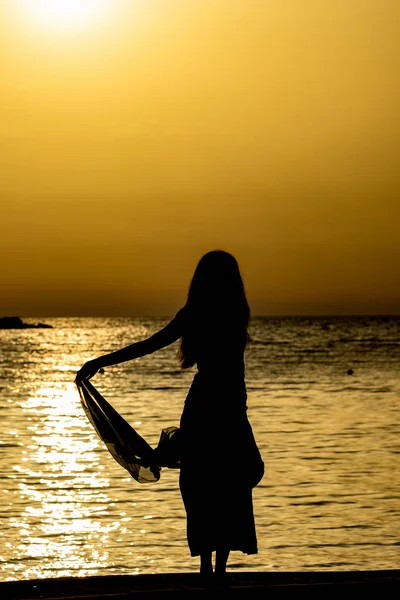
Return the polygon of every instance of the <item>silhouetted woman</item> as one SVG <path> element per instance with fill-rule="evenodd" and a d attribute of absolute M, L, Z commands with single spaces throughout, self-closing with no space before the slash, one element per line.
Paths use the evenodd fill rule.
<path fill-rule="evenodd" d="M 237 261 L 231 254 L 222 250 L 214 250 L 205 254 L 198 263 L 190 284 L 186 304 L 164 328 L 145 340 L 86 363 L 76 377 L 90 378 L 101 368 L 149 354 L 181 338 L 178 356 L 183 369 L 197 365 L 197 370 L 186 398 L 180 422 L 180 452 L 181 464 L 179 485 L 187 515 L 187 538 L 191 556 L 200 556 L 200 572 L 207 577 L 213 575 L 212 552 L 216 551 L 215 574 L 224 576 L 230 550 L 253 554 L 258 552 L 251 491 L 263 476 L 264 466 L 247 417 L 244 352 L 250 338 L 248 331 L 250 311 Z"/>

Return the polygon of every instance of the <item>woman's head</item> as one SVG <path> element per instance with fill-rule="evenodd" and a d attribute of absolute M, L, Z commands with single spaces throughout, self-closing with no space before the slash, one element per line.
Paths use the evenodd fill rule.
<path fill-rule="evenodd" d="M 197 265 L 190 283 L 185 308 L 192 322 L 192 334 L 188 332 L 182 336 L 180 355 L 182 367 L 191 366 L 195 363 L 194 352 L 188 348 L 193 347 L 193 330 L 210 328 L 215 331 L 217 324 L 219 329 L 228 328 L 231 334 L 245 337 L 245 343 L 251 340 L 247 330 L 250 317 L 250 311 L 238 263 L 232 254 L 222 250 L 217 249 L 208 252 L 202 256 Z"/>
<path fill-rule="evenodd" d="M 228 252 L 221 250 L 212 250 L 201 257 L 197 265 L 189 287 L 188 296 L 188 303 L 193 307 L 216 309 L 216 304 L 224 303 L 223 309 L 228 310 L 233 303 L 244 302 L 244 288 L 238 264 L 235 258 Z"/>

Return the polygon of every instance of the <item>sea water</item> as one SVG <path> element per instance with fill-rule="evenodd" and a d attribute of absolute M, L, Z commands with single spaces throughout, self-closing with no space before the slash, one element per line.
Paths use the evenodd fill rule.
<path fill-rule="evenodd" d="M 232 551 L 228 568 L 238 571 L 278 571 L 398 569 L 400 550 L 399 402 L 400 398 L 400 317 L 253 317 L 250 324 L 251 343 L 245 351 L 248 415 L 266 466 L 265 476 L 253 493 L 259 554 L 249 556 Z M 167 324 L 170 318 L 39 318 L 24 319 L 33 323 L 44 320 L 53 329 L 0 330 L 0 492 L 1 496 L 0 563 L 2 580 L 91 575 L 188 572 L 198 570 L 198 559 L 190 557 L 186 539 L 186 517 L 178 486 L 178 471 L 163 469 L 158 483 L 140 485 L 114 460 L 85 417 L 73 378 L 84 361 L 146 338 Z M 179 424 L 180 413 L 196 369 L 180 370 L 177 356 L 179 341 L 152 354 L 107 369 L 92 380 L 96 387 L 151 445 L 156 445 L 163 427 Z"/>

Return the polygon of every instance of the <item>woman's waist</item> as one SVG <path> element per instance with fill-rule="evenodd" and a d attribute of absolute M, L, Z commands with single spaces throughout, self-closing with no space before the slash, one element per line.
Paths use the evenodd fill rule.
<path fill-rule="evenodd" d="M 247 392 L 245 382 L 243 378 L 239 378 L 235 380 L 232 378 L 216 377 L 209 374 L 201 373 L 196 373 L 186 398 L 185 405 L 197 405 L 207 410 L 210 408 L 214 411 L 227 409 L 232 410 L 237 409 L 241 411 L 247 409 Z"/>
<path fill-rule="evenodd" d="M 229 373 L 222 371 L 215 371 L 201 370 L 196 373 L 193 380 L 191 388 L 194 391 L 203 391 L 204 393 L 211 394 L 225 392 L 240 396 L 246 395 L 246 384 L 243 374 L 233 373 Z"/>
<path fill-rule="evenodd" d="M 192 431 L 197 431 L 200 435 L 216 433 L 219 437 L 223 436 L 224 431 L 233 431 L 242 428 L 244 423 L 248 421 L 247 414 L 247 407 L 245 398 L 230 398 L 221 396 L 217 397 L 200 398 L 196 396 L 189 396 L 185 402 L 181 416 L 181 427 L 187 428 Z"/>

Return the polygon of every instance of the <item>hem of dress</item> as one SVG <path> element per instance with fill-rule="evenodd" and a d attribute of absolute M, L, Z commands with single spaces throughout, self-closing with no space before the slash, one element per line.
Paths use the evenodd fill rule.
<path fill-rule="evenodd" d="M 250 555 L 254 555 L 258 554 L 258 549 L 252 550 L 244 550 L 240 548 L 231 548 L 230 547 L 229 552 L 242 552 L 243 554 Z M 191 557 L 196 557 L 200 556 L 203 552 L 197 551 L 198 552 L 192 551 L 194 552 L 190 551 Z M 204 552 L 215 552 L 217 548 L 213 548 L 210 550 L 204 550 Z"/>

